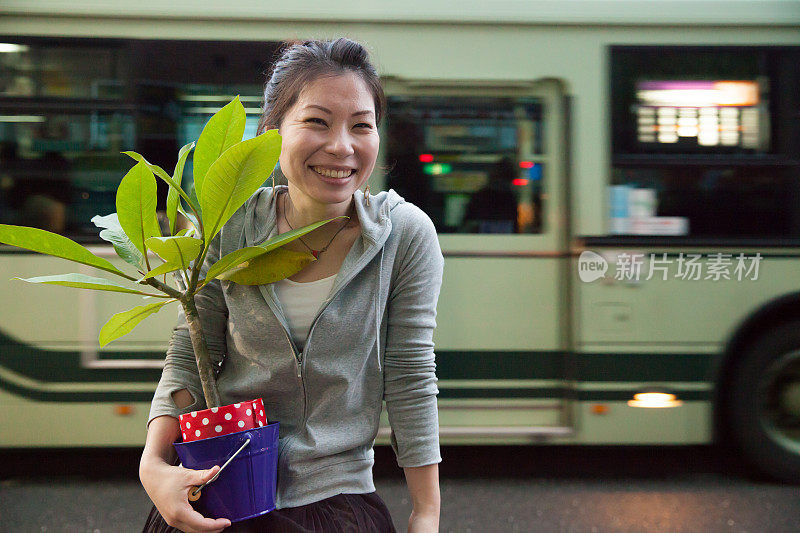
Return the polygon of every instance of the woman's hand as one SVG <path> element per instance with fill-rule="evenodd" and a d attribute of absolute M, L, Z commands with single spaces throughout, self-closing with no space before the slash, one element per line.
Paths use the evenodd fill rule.
<path fill-rule="evenodd" d="M 219 465 L 207 470 L 192 470 L 170 464 L 176 457 L 172 443 L 179 437 L 179 419 L 168 416 L 160 416 L 152 420 L 148 427 L 147 439 L 140 463 L 139 473 L 141 482 L 145 490 L 168 525 L 178 528 L 187 533 L 217 533 L 230 526 L 231 522 L 226 519 L 212 519 L 204 517 L 193 509 L 188 501 L 188 492 L 192 487 L 201 485 L 213 477 L 219 470 Z"/>
<path fill-rule="evenodd" d="M 201 485 L 213 477 L 219 470 L 219 465 L 207 470 L 193 470 L 171 465 L 158 459 L 144 460 L 140 466 L 140 479 L 145 490 L 166 522 L 171 526 L 179 529 L 187 533 L 217 533 L 230 526 L 231 522 L 226 519 L 212 519 L 204 517 L 192 508 L 188 500 L 188 493 L 193 487 Z"/>
<path fill-rule="evenodd" d="M 408 533 L 437 533 L 439 530 L 439 513 L 434 511 L 426 513 L 424 512 L 417 512 L 416 510 L 412 510 L 408 524 Z"/>

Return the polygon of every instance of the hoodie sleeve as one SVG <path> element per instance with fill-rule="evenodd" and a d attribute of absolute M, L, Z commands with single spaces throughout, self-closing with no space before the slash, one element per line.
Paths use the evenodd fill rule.
<path fill-rule="evenodd" d="M 205 408 L 205 402 L 190 336 L 182 306 L 178 315 L 178 322 L 174 329 L 168 345 L 163 371 L 152 402 L 148 422 L 158 416 L 167 415 L 177 418 L 180 414 Z M 223 360 L 226 349 L 227 310 L 219 279 L 214 279 L 194 297 L 211 358 L 217 364 Z M 217 235 L 212 241 L 201 271 L 201 280 L 208 270 L 219 258 L 220 235 Z M 184 388 L 188 389 L 195 401 L 191 406 L 181 409 L 174 404 L 171 394 Z"/>
<path fill-rule="evenodd" d="M 416 467 L 440 462 L 438 414 L 436 397 L 438 390 L 436 383 L 433 332 L 435 327 L 436 307 L 441 285 L 444 262 L 433 223 L 422 211 L 405 203 L 412 209 L 401 229 L 402 235 L 396 260 L 397 274 L 389 295 L 384 365 L 384 398 L 392 431 L 391 443 L 400 467 Z"/>

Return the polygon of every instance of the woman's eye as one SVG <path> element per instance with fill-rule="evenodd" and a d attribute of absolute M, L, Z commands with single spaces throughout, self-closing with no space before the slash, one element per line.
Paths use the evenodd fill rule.
<path fill-rule="evenodd" d="M 319 118 L 310 118 L 305 121 L 308 122 L 321 124 L 325 125 L 325 121 Z"/>
<path fill-rule="evenodd" d="M 366 128 L 372 128 L 372 125 L 368 123 L 359 123 L 355 125 L 357 126 L 355 127 Z"/>

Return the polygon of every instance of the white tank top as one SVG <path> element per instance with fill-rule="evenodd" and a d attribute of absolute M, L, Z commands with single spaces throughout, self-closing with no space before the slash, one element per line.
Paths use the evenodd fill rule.
<path fill-rule="evenodd" d="M 311 325 L 324 300 L 329 296 L 335 280 L 336 274 L 316 281 L 308 282 L 297 282 L 287 279 L 281 280 L 274 283 L 274 290 L 281 305 L 293 339 L 300 350 L 304 349 Z"/>

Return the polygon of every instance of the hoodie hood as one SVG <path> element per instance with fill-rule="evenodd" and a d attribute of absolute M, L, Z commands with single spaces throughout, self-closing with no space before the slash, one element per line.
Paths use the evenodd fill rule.
<path fill-rule="evenodd" d="M 356 239 L 351 249 L 345 258 L 334 282 L 328 302 L 377 255 L 381 255 L 376 272 L 376 285 L 378 290 L 372 296 L 376 298 L 382 293 L 383 277 L 383 247 L 392 231 L 391 210 L 406 201 L 393 190 L 385 191 L 370 196 L 368 206 L 361 189 L 354 192 L 354 204 L 361 228 L 361 239 Z M 275 188 L 265 187 L 258 190 L 244 206 L 244 224 L 240 246 L 256 246 L 277 235 L 277 217 L 276 202 L 280 192 L 285 192 L 289 189 L 284 185 Z M 259 285 L 260 292 L 278 319 L 288 331 L 288 324 L 272 285 Z M 381 314 L 375 316 L 375 345 L 380 348 L 380 323 Z M 378 368 L 380 371 L 380 351 L 376 350 L 378 357 Z"/>
<path fill-rule="evenodd" d="M 374 245 L 381 246 L 385 241 L 391 231 L 390 213 L 392 209 L 406 201 L 393 190 L 385 191 L 369 196 L 369 205 L 367 205 L 362 190 L 357 190 L 353 195 L 355 208 L 361 227 L 365 250 Z M 280 185 L 274 188 L 270 187 L 262 187 L 245 203 L 244 234 L 244 241 L 241 246 L 254 246 L 262 243 L 268 239 L 277 235 L 277 213 L 275 203 L 279 193 L 287 191 L 288 187 L 284 185 Z"/>

